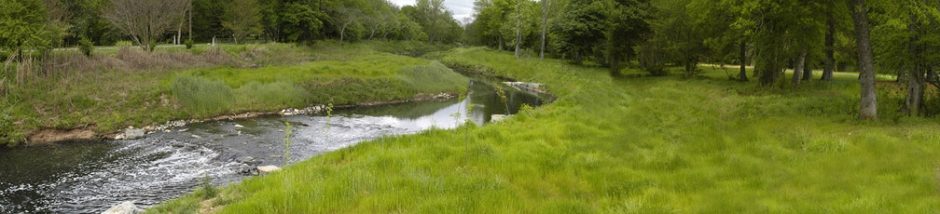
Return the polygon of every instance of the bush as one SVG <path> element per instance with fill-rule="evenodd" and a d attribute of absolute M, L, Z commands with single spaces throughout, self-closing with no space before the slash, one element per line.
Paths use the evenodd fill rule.
<path fill-rule="evenodd" d="M 186 39 L 184 43 L 187 49 L 192 49 L 194 45 L 194 41 L 191 39 Z"/>
<path fill-rule="evenodd" d="M 79 41 L 79 49 L 83 55 L 91 57 L 94 49 L 94 45 L 92 41 L 85 37 L 82 37 Z"/>
<path fill-rule="evenodd" d="M 172 90 L 178 101 L 188 110 L 190 114 L 205 116 L 216 114 L 223 113 L 231 109 L 235 101 L 233 90 L 222 82 L 209 80 L 199 77 L 185 76 L 176 78 L 172 86 Z"/>

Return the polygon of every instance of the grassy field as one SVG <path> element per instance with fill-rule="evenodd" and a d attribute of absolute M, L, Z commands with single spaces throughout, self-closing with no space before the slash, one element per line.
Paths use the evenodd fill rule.
<path fill-rule="evenodd" d="M 199 46 L 190 51 L 180 47 L 160 47 L 155 54 L 139 53 L 133 50 L 99 51 L 97 58 L 81 59 L 65 58 L 77 62 L 93 61 L 87 65 L 72 65 L 66 68 L 95 70 L 110 65 L 121 65 L 111 70 L 75 72 L 34 78 L 26 84 L 12 86 L 0 100 L 0 144 L 14 145 L 25 140 L 29 133 L 45 128 L 64 129 L 91 128 L 101 133 L 112 132 L 130 126 L 141 126 L 179 119 L 202 118 L 251 111 L 271 111 L 331 103 L 337 105 L 410 99 L 419 94 L 462 93 L 466 90 L 468 79 L 453 72 L 444 65 L 428 60 L 379 52 L 370 45 L 341 44 L 333 42 L 323 42 L 313 47 L 303 47 L 284 44 L 244 45 L 224 45 L 219 48 Z M 187 61 L 202 61 L 216 59 L 217 63 L 187 65 Z M 141 61 L 158 60 L 153 64 L 134 64 Z M 57 55 L 69 56 L 69 50 L 60 50 Z"/>
<path fill-rule="evenodd" d="M 511 54 L 473 48 L 454 50 L 443 55 L 444 64 L 522 80 L 546 83 L 559 99 L 553 104 L 522 113 L 505 122 L 479 127 L 471 126 L 449 131 L 435 130 L 416 135 L 385 138 L 319 156 L 267 176 L 253 178 L 221 189 L 217 194 L 208 195 L 203 190 L 150 209 L 151 213 L 566 213 L 930 213 L 940 209 L 938 175 L 940 156 L 940 126 L 935 119 L 906 118 L 895 113 L 900 99 L 892 85 L 883 84 L 881 102 L 881 122 L 856 122 L 857 85 L 851 75 L 840 75 L 832 83 L 810 82 L 797 89 L 761 89 L 754 83 L 729 82 L 723 72 L 707 68 L 703 78 L 683 79 L 675 76 L 611 79 L 603 69 L 571 66 L 555 60 L 514 59 Z"/>

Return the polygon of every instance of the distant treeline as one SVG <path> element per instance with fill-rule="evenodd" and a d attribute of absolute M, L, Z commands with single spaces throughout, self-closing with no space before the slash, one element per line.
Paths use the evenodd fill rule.
<path fill-rule="evenodd" d="M 400 7 L 384 0 L 0 0 L 0 49 L 5 53 L 73 46 L 86 42 L 96 45 L 112 45 L 119 41 L 131 41 L 145 48 L 158 43 L 212 42 L 215 38 L 233 42 L 251 40 L 287 42 L 306 42 L 325 39 L 350 40 L 374 39 L 393 40 L 415 40 L 442 43 L 456 42 L 462 35 L 463 30 L 450 12 L 443 7 L 443 0 L 419 0 L 416 5 Z"/>

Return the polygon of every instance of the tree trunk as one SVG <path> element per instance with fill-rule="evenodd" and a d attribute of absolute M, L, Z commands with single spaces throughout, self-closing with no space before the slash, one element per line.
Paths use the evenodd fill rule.
<path fill-rule="evenodd" d="M 182 42 L 182 29 L 184 22 L 182 19 L 178 26 L 177 30 L 176 41 L 175 45 L 180 45 Z"/>
<path fill-rule="evenodd" d="M 807 51 L 803 50 L 795 63 L 792 79 L 792 84 L 795 86 L 799 85 L 801 80 L 802 80 L 805 63 L 806 59 Z"/>
<path fill-rule="evenodd" d="M 834 51 L 835 35 L 835 19 L 831 8 L 827 13 L 827 28 L 825 38 L 825 55 L 826 53 L 825 65 L 821 80 L 826 81 L 831 81 L 835 67 Z M 833 7 L 835 6 L 830 3 L 829 7 Z"/>
<path fill-rule="evenodd" d="M 543 60 L 545 56 L 546 40 L 547 28 L 548 20 L 547 15 L 548 17 L 548 0 L 541 0 L 542 5 L 542 26 L 540 50 L 540 60 Z"/>
<path fill-rule="evenodd" d="M 189 12 L 188 31 L 188 40 L 192 41 L 193 40 L 192 22 L 193 11 L 192 6 L 192 1 L 190 1 L 189 4 Z"/>
<path fill-rule="evenodd" d="M 522 36 L 521 31 L 521 26 L 517 25 L 516 31 L 515 48 L 515 57 L 518 58 L 520 57 L 521 51 Z"/>
<path fill-rule="evenodd" d="M 912 59 L 911 63 L 911 68 L 909 71 L 907 88 L 908 92 L 907 96 L 905 100 L 905 106 L 901 111 L 911 116 L 924 116 L 924 93 L 926 84 L 927 66 L 923 64 L 923 50 L 917 44 L 920 40 L 920 34 L 917 17 L 913 14 L 910 14 L 911 22 L 908 27 L 911 35 L 909 39 L 909 52 Z"/>
<path fill-rule="evenodd" d="M 870 36 L 869 23 L 867 15 L 868 10 L 866 5 L 865 0 L 851 0 L 850 7 L 852 11 L 853 20 L 855 27 L 856 40 L 858 51 L 859 77 L 861 89 L 860 92 L 861 97 L 860 104 L 859 118 L 863 120 L 877 120 L 877 99 L 875 81 L 875 72 L 873 64 L 873 53 L 870 41 Z"/>
<path fill-rule="evenodd" d="M 746 66 L 747 68 L 747 54 L 746 56 L 747 50 L 747 44 L 746 42 L 742 40 L 740 44 L 740 65 L 739 80 L 742 81 L 748 81 L 747 71 Z"/>
<path fill-rule="evenodd" d="M 501 51 L 503 50 L 503 42 L 502 35 L 499 35 L 498 38 L 498 50 Z"/>
<path fill-rule="evenodd" d="M 811 68 L 812 63 L 808 62 L 810 61 L 808 59 L 804 64 L 803 70 L 803 74 L 802 81 L 811 81 L 814 73 L 812 66 Z"/>
<path fill-rule="evenodd" d="M 341 27 L 340 32 L 340 42 L 343 42 L 344 40 L 344 36 L 345 30 L 347 25 L 345 24 Z"/>

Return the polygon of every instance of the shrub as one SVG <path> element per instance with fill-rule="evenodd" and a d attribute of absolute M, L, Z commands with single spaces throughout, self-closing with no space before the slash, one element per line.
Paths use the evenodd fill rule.
<path fill-rule="evenodd" d="M 184 43 L 187 49 L 192 49 L 194 45 L 194 41 L 191 39 L 186 39 Z"/>
<path fill-rule="evenodd" d="M 93 42 L 89 39 L 85 37 L 82 37 L 79 41 L 79 49 L 83 55 L 87 56 L 91 56 L 93 52 L 94 48 L 94 46 Z"/>
<path fill-rule="evenodd" d="M 230 109 L 234 103 L 234 94 L 231 88 L 219 81 L 213 81 L 198 77 L 186 76 L 176 78 L 172 86 L 172 90 L 177 99 L 190 113 L 204 116 L 222 113 Z"/>

